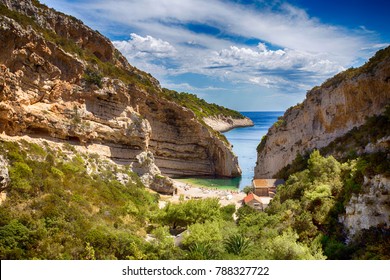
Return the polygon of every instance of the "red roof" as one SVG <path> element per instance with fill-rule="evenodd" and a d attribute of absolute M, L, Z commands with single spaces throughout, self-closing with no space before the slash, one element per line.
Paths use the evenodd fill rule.
<path fill-rule="evenodd" d="M 259 197 L 256 195 L 252 193 L 249 193 L 244 199 L 244 203 L 246 204 L 253 200 L 255 200 L 261 202 Z"/>

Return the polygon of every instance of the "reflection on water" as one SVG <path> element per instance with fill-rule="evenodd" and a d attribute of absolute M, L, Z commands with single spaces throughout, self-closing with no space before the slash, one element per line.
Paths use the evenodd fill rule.
<path fill-rule="evenodd" d="M 250 118 L 254 122 L 254 126 L 252 127 L 237 128 L 227 132 L 224 134 L 229 141 L 233 146 L 233 151 L 238 156 L 239 164 L 242 170 L 242 177 L 240 178 L 229 179 L 223 178 L 191 178 L 180 179 L 178 180 L 186 183 L 210 188 L 233 189 L 241 188 L 242 189 L 246 186 L 251 185 L 251 182 L 254 176 L 254 169 L 257 159 L 257 153 L 256 149 L 262 138 L 267 132 L 270 126 L 275 122 L 279 116 L 283 115 L 283 112 L 242 112 L 242 114 Z"/>

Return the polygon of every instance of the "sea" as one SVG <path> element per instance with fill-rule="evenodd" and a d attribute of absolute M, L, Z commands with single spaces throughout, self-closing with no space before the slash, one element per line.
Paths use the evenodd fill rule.
<path fill-rule="evenodd" d="M 274 122 L 276 122 L 279 116 L 282 116 L 284 112 L 276 111 L 262 111 L 258 112 L 240 112 L 245 116 L 253 120 L 254 126 L 250 127 L 236 128 L 224 133 L 226 137 L 233 146 L 233 151 L 238 157 L 239 164 L 242 170 L 242 177 L 240 178 L 229 179 L 219 178 L 191 178 L 179 179 L 179 181 L 208 188 L 225 189 L 229 189 L 234 190 L 241 189 L 252 184 L 252 180 L 254 176 L 254 169 L 257 159 L 257 153 L 256 149 L 262 138 L 267 132 Z"/>

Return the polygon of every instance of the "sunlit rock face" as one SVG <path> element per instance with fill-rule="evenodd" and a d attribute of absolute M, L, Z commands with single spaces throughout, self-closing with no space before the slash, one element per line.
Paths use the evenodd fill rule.
<path fill-rule="evenodd" d="M 221 176 L 234 177 L 240 175 L 241 171 L 229 144 L 220 139 L 212 129 L 199 121 L 192 112 L 177 104 L 162 97 L 159 82 L 154 78 L 130 65 L 107 38 L 85 26 L 82 22 L 29 0 L 23 1 L 0 0 L 0 4 L 21 15 L 16 21 L 7 11 L 0 13 L 0 124 L 0 132 L 12 136 L 23 135 L 62 140 L 87 146 L 100 145 L 105 147 L 105 155 L 121 164 L 138 164 L 143 155 L 151 155 L 150 173 L 154 178 L 160 171 L 165 175 Z M 164 183 L 159 176 L 153 184 L 160 190 Z M 90 74 L 99 71 L 104 73 L 98 77 Z M 149 177 L 146 182 L 152 181 Z M 105 75 L 103 69 L 109 74 Z"/>
<path fill-rule="evenodd" d="M 255 172 L 255 178 L 271 178 L 282 168 L 293 161 L 298 154 L 303 154 L 324 147 L 337 138 L 344 135 L 353 128 L 364 124 L 367 117 L 382 113 L 386 105 L 390 103 L 390 56 L 376 57 L 375 62 L 356 70 L 356 73 L 347 72 L 336 76 L 324 83 L 321 87 L 317 87 L 309 91 L 303 103 L 288 109 L 282 118 L 270 128 L 260 147 Z"/>

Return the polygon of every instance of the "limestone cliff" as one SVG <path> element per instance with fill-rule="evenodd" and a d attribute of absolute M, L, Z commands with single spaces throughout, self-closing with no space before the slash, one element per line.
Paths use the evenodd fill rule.
<path fill-rule="evenodd" d="M 380 175 L 377 175 L 372 178 L 365 177 L 362 192 L 358 194 L 354 194 L 346 206 L 345 213 L 339 216 L 340 222 L 344 224 L 349 237 L 353 237 L 355 234 L 363 229 L 368 229 L 372 227 L 382 226 L 384 228 L 389 228 L 390 226 L 389 216 L 390 210 L 390 179 Z"/>
<path fill-rule="evenodd" d="M 254 125 L 253 121 L 248 118 L 238 119 L 236 119 L 231 117 L 221 116 L 217 116 L 213 117 L 207 117 L 203 118 L 204 122 L 215 130 L 221 132 L 226 132 L 235 128 L 252 126 Z"/>
<path fill-rule="evenodd" d="M 271 178 L 282 168 L 293 161 L 298 154 L 303 154 L 326 146 L 338 137 L 342 136 L 355 127 L 358 127 L 365 123 L 367 117 L 382 113 L 386 105 L 390 103 L 390 46 L 388 48 L 378 52 L 370 61 L 360 68 L 348 70 L 325 82 L 322 86 L 314 88 L 308 92 L 305 100 L 300 104 L 289 109 L 285 113 L 269 130 L 267 134 L 262 140 L 258 148 L 258 157 L 255 169 L 255 178 Z"/>
<path fill-rule="evenodd" d="M 138 164 L 147 157 L 151 161 L 155 162 L 164 175 L 212 175 L 234 177 L 240 174 L 236 156 L 232 153 L 230 145 L 222 140 L 215 131 L 204 125 L 197 119 L 192 111 L 164 98 L 157 80 L 151 76 L 131 66 L 126 60 L 114 47 L 108 39 L 84 25 L 81 21 L 50 9 L 36 1 L 27 0 L 23 1 L 0 0 L 0 103 L 0 132 L 11 136 L 24 135 L 64 141 L 91 147 L 98 145 L 105 151 L 105 155 L 119 163 Z"/>

